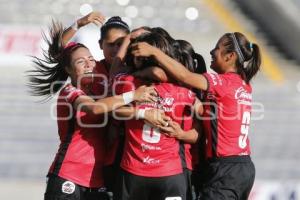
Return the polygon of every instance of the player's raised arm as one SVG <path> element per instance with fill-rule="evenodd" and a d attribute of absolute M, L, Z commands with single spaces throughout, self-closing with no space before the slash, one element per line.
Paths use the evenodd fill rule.
<path fill-rule="evenodd" d="M 62 45 L 65 46 L 66 46 L 71 39 L 75 34 L 78 29 L 90 23 L 93 23 L 98 26 L 102 25 L 104 23 L 105 19 L 104 15 L 102 13 L 95 11 L 94 11 L 83 17 L 75 21 L 70 27 L 65 30 L 64 31 L 62 37 Z"/>
<path fill-rule="evenodd" d="M 144 42 L 139 42 L 141 43 L 134 44 L 132 53 L 134 56 L 147 57 L 153 56 L 160 64 L 163 69 L 164 69 L 170 74 L 177 80 L 191 87 L 192 87 L 203 90 L 207 90 L 208 86 L 208 83 L 205 77 L 202 75 L 190 72 L 190 71 L 183 66 L 183 65 L 167 55 L 157 48 L 150 45 Z"/>
<path fill-rule="evenodd" d="M 123 41 L 116 55 L 113 60 L 111 68 L 109 74 L 110 72 L 110 77 L 114 77 L 116 74 L 121 73 L 124 71 L 124 67 L 123 65 L 126 54 L 131 41 L 133 39 L 148 31 L 147 31 L 142 28 L 140 28 L 133 30 L 131 33 L 124 37 Z M 127 70 L 126 68 L 125 71 Z"/>

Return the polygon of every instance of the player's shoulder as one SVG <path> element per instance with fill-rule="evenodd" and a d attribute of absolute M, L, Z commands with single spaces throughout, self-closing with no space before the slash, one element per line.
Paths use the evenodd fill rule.
<path fill-rule="evenodd" d="M 136 78 L 132 75 L 127 73 L 120 73 L 116 75 L 114 79 L 117 81 L 132 81 Z"/>
<path fill-rule="evenodd" d="M 161 94 L 166 94 L 174 96 L 182 96 L 188 98 L 195 98 L 195 93 L 189 88 L 175 84 L 171 83 L 161 83 L 156 85 L 155 86 L 156 90 Z"/>
<path fill-rule="evenodd" d="M 240 75 L 237 73 L 233 72 L 229 72 L 222 74 L 214 73 L 210 72 L 206 72 L 208 73 L 203 74 L 213 86 L 218 86 L 216 85 L 223 86 L 227 86 L 237 84 L 241 84 L 242 79 Z"/>
<path fill-rule="evenodd" d="M 104 60 L 99 60 L 101 61 L 96 61 L 96 65 L 94 69 L 94 72 L 97 74 L 102 74 L 106 76 L 108 75 L 108 73 L 106 65 Z"/>
<path fill-rule="evenodd" d="M 96 61 L 96 66 L 94 67 L 99 68 L 105 68 L 105 60 L 103 59 L 104 60 Z"/>
<path fill-rule="evenodd" d="M 59 94 L 60 97 L 69 98 L 70 96 L 77 95 L 83 95 L 85 94 L 81 89 L 77 88 L 71 84 L 68 84 L 62 88 Z"/>
<path fill-rule="evenodd" d="M 60 94 L 62 95 L 71 93 L 78 90 L 76 87 L 71 84 L 68 84 L 66 85 L 61 89 Z"/>

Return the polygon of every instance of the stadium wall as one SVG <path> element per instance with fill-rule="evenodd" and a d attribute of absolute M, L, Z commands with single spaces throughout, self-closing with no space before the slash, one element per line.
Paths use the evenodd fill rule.
<path fill-rule="evenodd" d="M 31 56 L 35 56 L 42 57 L 42 49 L 46 49 L 46 45 L 43 40 L 42 35 L 42 31 L 48 32 L 46 27 L 41 28 L 40 26 L 28 25 L 24 26 L 20 25 L 10 25 L 0 24 L 0 66 L 27 66 L 31 65 Z M 73 41 L 82 43 L 86 45 L 90 50 L 95 59 L 99 60 L 103 58 L 102 52 L 99 47 L 98 42 L 100 36 L 100 32 L 98 28 L 92 26 L 88 26 L 83 28 L 74 36 Z"/>
<path fill-rule="evenodd" d="M 283 54 L 287 56 L 287 58 L 295 60 L 300 64 L 300 25 L 299 21 L 300 15 L 300 6 L 292 3 L 294 1 L 268 0 L 253 0 L 249 1 L 241 0 L 236 0 L 237 5 L 251 18 L 253 19 L 258 26 L 260 30 L 262 30 L 269 40 L 270 44 L 275 44 Z"/>

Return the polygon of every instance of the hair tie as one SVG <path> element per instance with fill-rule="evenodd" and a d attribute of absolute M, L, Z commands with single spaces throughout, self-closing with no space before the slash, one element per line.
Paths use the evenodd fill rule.
<path fill-rule="evenodd" d="M 193 59 L 194 65 L 195 70 L 198 66 L 198 60 L 197 59 Z"/>
<path fill-rule="evenodd" d="M 253 43 L 250 42 L 249 45 L 249 46 L 252 51 L 253 47 Z"/>

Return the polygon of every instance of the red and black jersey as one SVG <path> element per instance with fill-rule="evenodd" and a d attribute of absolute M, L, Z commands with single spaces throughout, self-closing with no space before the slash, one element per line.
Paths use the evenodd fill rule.
<path fill-rule="evenodd" d="M 106 152 L 105 161 L 104 165 L 111 165 L 111 164 L 120 162 L 121 158 L 122 155 L 118 155 L 123 153 L 123 149 L 125 130 L 125 122 L 121 120 L 117 120 L 111 117 L 109 123 L 111 123 L 111 126 L 115 126 L 117 130 L 113 131 L 118 131 L 118 135 L 114 139 L 108 147 Z M 136 79 L 132 76 L 130 76 L 126 73 L 121 73 L 112 78 L 111 87 L 110 89 L 111 95 L 119 95 L 125 92 L 127 92 L 135 90 L 135 85 L 139 86 L 143 84 L 142 83 L 139 79 Z M 124 79 L 126 76 L 126 80 Z"/>
<path fill-rule="evenodd" d="M 219 157 L 239 155 L 250 155 L 250 149 L 248 136 L 250 123 L 252 98 L 252 89 L 250 85 L 245 83 L 238 74 L 234 73 L 217 74 L 211 73 L 205 73 L 204 75 L 208 82 L 208 87 L 206 101 L 204 104 L 204 118 L 203 122 L 205 131 L 207 138 L 206 152 L 208 157 Z"/>
<path fill-rule="evenodd" d="M 114 81 L 112 85 L 112 90 L 114 95 L 119 95 L 126 92 L 132 91 L 139 87 L 139 86 L 143 85 L 143 81 L 129 74 L 125 73 L 120 73 L 115 76 Z"/>
<path fill-rule="evenodd" d="M 126 121 L 126 138 L 124 151 L 121 166 L 125 170 L 136 175 L 148 177 L 160 177 L 173 175 L 182 173 L 183 169 L 182 163 L 179 151 L 180 146 L 179 141 L 174 138 L 167 137 L 156 128 L 153 128 L 142 120 L 137 120 L 134 119 Z M 185 107 L 193 105 L 195 100 L 195 94 L 188 89 L 169 83 L 154 84 L 154 86 L 160 97 L 158 103 L 150 104 L 145 103 L 137 105 L 136 106 L 140 108 L 156 108 L 163 109 L 167 115 L 171 117 L 175 121 L 180 124 L 182 123 Z M 117 93 L 123 93 L 132 90 L 141 85 L 141 81 L 129 75 L 123 75 L 117 79 L 126 85 L 116 84 L 115 88 Z"/>
<path fill-rule="evenodd" d="M 94 99 L 100 99 L 105 98 L 111 94 L 110 82 L 109 71 L 109 67 L 105 60 L 105 59 L 98 61 L 97 63 L 96 61 L 96 65 L 94 69 L 94 79 L 91 90 Z M 113 144 L 107 144 L 105 148 L 106 148 L 106 152 L 105 156 L 104 165 L 109 165 L 113 163 L 116 152 L 118 148 L 118 141 L 117 141 Z M 106 129 L 106 133 L 109 129 L 108 124 L 114 122 L 112 121 L 116 121 L 109 117 L 107 118 L 99 119 L 101 123 L 102 122 L 107 122 Z M 105 137 L 106 141 L 109 137 Z"/>
<path fill-rule="evenodd" d="M 105 61 L 106 60 L 102 60 L 98 62 L 96 62 L 96 65 L 94 69 L 94 78 L 91 90 L 94 99 L 99 99 L 104 98 L 108 96 L 109 82 L 109 70 Z"/>
<path fill-rule="evenodd" d="M 193 111 L 190 109 L 193 109 L 189 106 L 186 106 L 183 115 L 183 120 L 181 126 L 181 127 L 184 131 L 188 131 L 192 129 L 193 127 Z M 185 160 L 185 165 L 187 166 L 183 166 L 190 170 L 194 169 L 193 168 L 192 163 L 192 145 L 188 143 L 185 143 L 181 142 L 181 145 L 184 145 L 184 151 L 185 155 L 183 157 Z"/>
<path fill-rule="evenodd" d="M 55 159 L 50 168 L 49 173 L 54 174 L 78 184 L 87 187 L 99 187 L 103 186 L 103 179 L 102 175 L 103 160 L 105 156 L 104 142 L 103 137 L 104 128 L 98 127 L 103 117 L 92 115 L 87 115 L 87 113 L 75 110 L 72 105 L 77 98 L 82 95 L 86 95 L 83 91 L 69 84 L 68 83 L 60 92 L 57 102 L 57 115 L 58 131 L 60 139 L 60 146 L 55 158 Z"/>

